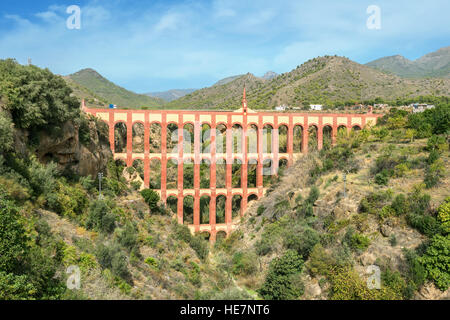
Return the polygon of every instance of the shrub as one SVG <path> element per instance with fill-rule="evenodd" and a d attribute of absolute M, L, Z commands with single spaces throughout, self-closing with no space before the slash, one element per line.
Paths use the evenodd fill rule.
<path fill-rule="evenodd" d="M 144 200 L 148 205 L 151 213 L 158 213 L 159 211 L 158 203 L 160 200 L 159 194 L 155 191 L 150 189 L 146 189 L 141 191 L 141 194 L 144 199 Z"/>
<path fill-rule="evenodd" d="M 445 233 L 450 233 L 450 197 L 447 197 L 443 203 L 439 206 L 438 211 L 438 221 L 441 223 L 442 229 Z"/>
<path fill-rule="evenodd" d="M 11 273 L 6 273 L 0 270 L 0 300 L 27 300 L 32 299 L 37 292 L 37 290 L 26 275 L 22 275 L 18 276 Z"/>
<path fill-rule="evenodd" d="M 128 222 L 123 228 L 116 230 L 117 239 L 119 243 L 129 251 L 130 251 L 137 245 L 138 239 L 138 231 L 135 225 L 130 222 Z"/>
<path fill-rule="evenodd" d="M 382 172 L 375 175 L 375 180 L 374 180 L 376 184 L 381 185 L 387 186 L 386 185 L 388 184 L 389 178 L 387 171 L 382 171 Z"/>
<path fill-rule="evenodd" d="M 263 214 L 265 210 L 265 207 L 262 205 L 260 205 L 257 209 L 257 215 L 259 216 Z"/>
<path fill-rule="evenodd" d="M 424 181 L 425 184 L 428 189 L 433 187 L 437 185 L 441 179 L 445 174 L 445 168 L 444 163 L 442 159 L 438 159 L 433 163 L 426 168 L 425 176 Z"/>
<path fill-rule="evenodd" d="M 450 235 L 445 236 L 439 235 L 435 235 L 431 240 L 431 242 L 423 256 L 419 258 L 419 262 L 424 266 L 425 270 L 425 274 L 428 279 L 432 280 L 441 291 L 444 291 L 448 289 L 450 285 Z"/>
<path fill-rule="evenodd" d="M 343 239 L 343 243 L 347 244 L 351 249 L 359 251 L 365 251 L 368 247 L 370 244 L 370 239 L 362 234 L 356 232 L 353 228 L 354 227 L 349 227 Z"/>
<path fill-rule="evenodd" d="M 24 225 L 20 220 L 19 209 L 13 202 L 4 198 L 0 189 L 0 271 L 3 271 L 7 273 L 16 272 L 21 269 L 29 251 L 28 239 Z"/>
<path fill-rule="evenodd" d="M 86 224 L 87 228 L 94 229 L 98 231 L 106 233 L 110 233 L 114 231 L 115 227 L 116 216 L 110 212 L 111 210 L 106 200 L 98 199 L 99 200 L 94 200 L 91 204 L 89 208 L 89 213 L 88 218 Z"/>
<path fill-rule="evenodd" d="M 320 242 L 320 237 L 317 231 L 313 229 L 308 227 L 302 228 L 297 227 L 291 229 L 287 231 L 284 237 L 284 244 L 286 248 L 296 250 L 300 256 L 301 255 L 304 260 L 307 260 L 312 250 L 316 244 Z"/>
<path fill-rule="evenodd" d="M 335 261 L 333 257 L 325 251 L 321 244 L 316 244 L 311 252 L 309 259 L 307 263 L 307 267 L 309 271 L 312 275 L 327 275 L 335 263 Z"/>
<path fill-rule="evenodd" d="M 408 214 L 407 217 L 407 221 L 410 226 L 417 229 L 421 233 L 430 237 L 441 232 L 441 227 L 437 220 L 433 217 L 428 215 L 418 214 Z"/>
<path fill-rule="evenodd" d="M 259 292 L 264 299 L 271 300 L 280 300 L 295 299 L 303 293 L 303 287 L 299 286 L 297 281 L 291 281 L 302 271 L 303 265 L 303 261 L 302 259 L 295 250 L 287 250 L 285 254 L 282 257 L 273 259 L 270 264 L 269 270 L 264 283 L 259 290 Z"/>
<path fill-rule="evenodd" d="M 149 265 L 151 267 L 155 269 L 158 269 L 159 268 L 159 264 L 157 259 L 153 257 L 148 257 L 145 260 L 144 259 L 145 263 Z"/>
<path fill-rule="evenodd" d="M 128 279 L 130 275 L 127 267 L 128 263 L 126 255 L 122 252 L 120 248 L 117 244 L 113 244 L 109 246 L 103 245 L 105 244 L 100 244 L 97 248 L 96 252 L 96 256 L 98 261 L 100 265 L 103 269 L 110 269 L 113 274 L 124 279 Z"/>
<path fill-rule="evenodd" d="M 232 269 L 232 273 L 236 275 L 249 275 L 257 271 L 257 257 L 253 252 L 243 251 L 239 251 L 241 252 L 236 252 L 233 256 L 232 261 L 233 265 Z"/>
<path fill-rule="evenodd" d="M 209 243 L 200 235 L 192 236 L 192 235 L 188 227 L 184 225 L 180 225 L 175 222 L 174 225 L 175 230 L 174 231 L 175 237 L 189 244 L 193 250 L 197 253 L 197 255 L 200 259 L 205 260 L 209 253 Z"/>
<path fill-rule="evenodd" d="M 330 296 L 331 300 L 392 300 L 402 298 L 390 288 L 383 287 L 379 290 L 373 290 L 369 289 L 365 281 L 361 280 L 358 275 L 353 269 L 352 267 L 346 267 L 342 268 L 337 268 L 331 272 L 329 277 L 331 285 Z"/>

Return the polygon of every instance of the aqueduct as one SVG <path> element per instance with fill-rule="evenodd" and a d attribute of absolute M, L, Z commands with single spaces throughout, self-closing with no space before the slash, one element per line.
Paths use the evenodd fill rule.
<path fill-rule="evenodd" d="M 324 140 L 333 145 L 336 141 L 338 129 L 342 127 L 349 131 L 354 128 L 360 129 L 370 123 L 375 124 L 379 116 L 371 113 L 363 114 L 339 114 L 325 113 L 257 112 L 247 108 L 245 89 L 241 108 L 234 111 L 143 110 L 105 109 L 87 109 L 83 101 L 82 110 L 105 121 L 109 127 L 109 139 L 114 159 L 123 159 L 128 167 L 133 166 L 134 161 L 143 161 L 145 187 L 156 189 L 165 203 L 170 197 L 176 197 L 178 222 L 184 223 L 184 206 L 186 200 L 193 201 L 193 219 L 188 224 L 192 232 L 209 232 L 211 241 L 215 241 L 217 233 L 224 232 L 227 236 L 234 228 L 232 207 L 234 202 L 240 202 L 240 209 L 237 217 L 243 215 L 250 200 L 262 197 L 266 189 L 264 177 L 277 174 L 279 167 L 283 165 L 289 166 L 300 156 L 312 148 L 320 150 L 324 145 Z M 126 127 L 126 150 L 116 150 L 115 128 L 118 123 Z M 133 130 L 136 125 L 142 126 L 144 133 L 144 146 L 138 150 L 133 150 Z M 152 186 L 150 181 L 151 163 L 160 162 L 156 167 L 160 174 L 160 181 Z M 177 176 L 172 184 L 168 180 L 168 168 L 173 163 L 177 164 Z M 183 186 L 184 175 L 188 170 L 193 171 L 193 185 Z M 160 140 L 151 145 L 151 135 L 156 125 Z M 216 174 L 218 166 L 223 166 L 224 177 L 221 184 Z M 218 219 L 218 201 L 225 204 L 225 210 Z M 238 164 L 241 177 L 233 182 L 233 174 Z M 201 213 L 201 207 L 205 207 L 209 214 Z M 193 133 L 193 142 L 189 133 Z"/>

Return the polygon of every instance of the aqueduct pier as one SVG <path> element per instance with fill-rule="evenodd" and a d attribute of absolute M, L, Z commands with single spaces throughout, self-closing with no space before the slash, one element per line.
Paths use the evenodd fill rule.
<path fill-rule="evenodd" d="M 218 232 L 224 232 L 226 236 L 235 228 L 232 212 L 232 202 L 235 196 L 240 198 L 240 216 L 244 215 L 249 199 L 259 199 L 265 192 L 263 181 L 265 175 L 277 173 L 279 165 L 283 162 L 289 166 L 300 156 L 307 153 L 310 142 L 311 129 L 315 131 L 316 147 L 319 151 L 324 146 L 324 132 L 330 134 L 331 145 L 335 144 L 339 127 L 347 130 L 360 129 L 371 123 L 375 124 L 380 115 L 370 113 L 362 114 L 307 113 L 255 111 L 248 109 L 244 91 L 242 108 L 234 111 L 143 110 L 105 109 L 87 109 L 83 103 L 82 108 L 86 113 L 94 115 L 107 123 L 109 127 L 109 139 L 114 159 L 123 159 L 128 167 L 133 166 L 134 161 L 139 160 L 144 163 L 144 187 L 150 187 L 150 161 L 160 161 L 160 183 L 158 191 L 164 203 L 169 197 L 176 197 L 178 222 L 183 223 L 184 198 L 193 197 L 193 220 L 188 227 L 194 232 L 209 232 L 211 242 L 215 240 Z M 115 126 L 120 123 L 126 126 L 126 152 L 115 152 Z M 144 127 L 144 151 L 133 152 L 133 126 L 138 124 Z M 183 163 L 193 162 L 194 171 L 193 178 L 193 188 L 183 188 Z M 177 162 L 177 178 L 176 189 L 168 188 L 167 181 L 168 164 L 171 160 Z M 159 150 L 151 150 L 150 141 L 150 128 L 153 124 L 160 127 L 160 141 Z M 193 127 L 193 141 L 192 148 L 186 147 L 184 130 L 169 131 L 170 125 L 181 129 L 187 126 Z M 209 163 L 209 187 L 201 186 L 201 175 L 200 164 L 205 161 Z M 217 221 L 216 206 L 218 197 L 225 197 L 225 208 L 224 221 Z M 216 165 L 222 161 L 225 168 L 225 185 L 218 186 L 216 178 Z M 241 165 L 241 178 L 238 186 L 232 184 L 232 165 L 237 162 Z M 200 199 L 209 196 L 209 217 L 200 217 Z M 251 185 L 248 181 L 248 169 L 252 163 L 256 169 L 256 182 Z M 167 137 L 175 134 L 175 149 L 169 149 Z M 209 147 L 205 150 L 201 147 L 205 144 L 204 127 L 210 128 L 207 138 Z M 280 147 L 280 131 L 287 136 Z M 268 169 L 262 168 L 268 164 Z"/>

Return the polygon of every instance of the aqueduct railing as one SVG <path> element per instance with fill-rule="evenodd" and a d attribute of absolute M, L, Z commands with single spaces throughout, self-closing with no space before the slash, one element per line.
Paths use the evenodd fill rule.
<path fill-rule="evenodd" d="M 265 191 L 263 177 L 277 174 L 279 166 L 284 163 L 291 165 L 297 157 L 308 152 L 311 142 L 309 136 L 314 132 L 314 147 L 320 150 L 324 144 L 324 131 L 328 134 L 331 145 L 336 142 L 338 128 L 343 127 L 349 130 L 356 127 L 360 129 L 371 122 L 375 124 L 379 115 L 371 114 L 290 113 L 284 112 L 256 112 L 247 108 L 244 95 L 243 108 L 229 112 L 204 111 L 89 109 L 83 105 L 83 110 L 105 121 L 109 126 L 109 137 L 112 151 L 115 159 L 123 159 L 130 168 L 137 159 L 144 162 L 144 185 L 150 187 L 150 162 L 160 161 L 160 182 L 157 187 L 163 202 L 172 196 L 177 197 L 177 214 L 179 223 L 183 223 L 183 214 L 184 200 L 189 197 L 193 197 L 193 221 L 188 225 L 193 232 L 208 232 L 213 242 L 217 233 L 222 231 L 227 234 L 234 229 L 232 206 L 235 197 L 240 197 L 240 215 L 244 214 L 249 199 L 262 197 Z M 133 129 L 135 125 L 143 126 L 144 136 L 144 148 L 135 153 L 133 149 Z M 126 127 L 126 150 L 116 150 L 115 128 L 118 123 Z M 167 173 L 171 161 L 177 164 L 176 188 L 168 188 Z M 183 188 L 183 168 L 188 164 L 193 166 L 193 186 Z M 225 197 L 225 208 L 224 221 L 217 221 L 216 203 L 219 197 Z M 205 163 L 209 163 L 209 184 L 205 186 L 205 181 L 201 181 L 201 166 Z M 209 216 L 200 215 L 200 203 L 202 198 L 209 199 Z M 151 146 L 151 128 L 154 124 L 159 127 L 159 140 Z M 233 173 L 236 162 L 240 163 L 240 177 L 238 185 L 232 182 Z M 222 166 L 226 176 L 221 186 L 216 178 L 217 166 Z M 256 179 L 251 184 L 248 180 L 249 166 L 256 170 Z M 280 132 L 286 137 L 280 140 Z M 186 130 L 185 126 L 190 126 L 191 130 Z"/>

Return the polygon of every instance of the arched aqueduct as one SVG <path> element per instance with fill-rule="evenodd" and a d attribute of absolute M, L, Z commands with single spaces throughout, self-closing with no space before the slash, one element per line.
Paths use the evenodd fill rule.
<path fill-rule="evenodd" d="M 309 148 L 322 149 L 325 143 L 335 144 L 338 128 L 360 129 L 370 123 L 375 124 L 379 116 L 371 113 L 363 114 L 300 113 L 282 112 L 258 112 L 248 109 L 244 91 L 242 108 L 234 111 L 139 110 L 105 109 L 87 109 L 83 103 L 83 110 L 105 121 L 109 127 L 109 139 L 114 158 L 124 160 L 129 168 L 136 161 L 142 161 L 144 168 L 144 185 L 158 190 L 163 201 L 176 197 L 178 222 L 184 223 L 183 209 L 186 200 L 193 201 L 193 218 L 188 227 L 194 232 L 209 232 L 211 241 L 215 241 L 217 233 L 224 232 L 226 236 L 234 229 L 233 214 L 238 217 L 244 214 L 250 200 L 262 197 L 265 191 L 265 180 L 276 174 L 281 165 L 290 165 L 301 155 L 307 153 Z M 119 124 L 126 127 L 126 150 L 116 150 L 115 127 Z M 133 133 L 135 126 L 142 126 L 144 132 L 143 147 L 138 150 L 133 145 Z M 149 181 L 153 162 L 160 163 L 155 166 L 160 172 L 160 181 L 152 186 Z M 193 171 L 193 185 L 183 186 L 183 178 L 188 170 Z M 168 167 L 176 164 L 177 177 L 171 182 L 168 176 Z M 225 202 L 225 209 L 219 219 L 217 204 Z M 232 180 L 235 166 L 239 166 L 240 178 Z M 234 201 L 240 202 L 240 209 L 238 213 L 232 211 Z M 225 177 L 216 177 L 218 166 L 222 166 Z M 160 141 L 151 144 L 151 137 L 156 131 Z M 209 215 L 200 213 L 205 208 L 209 211 Z"/>

